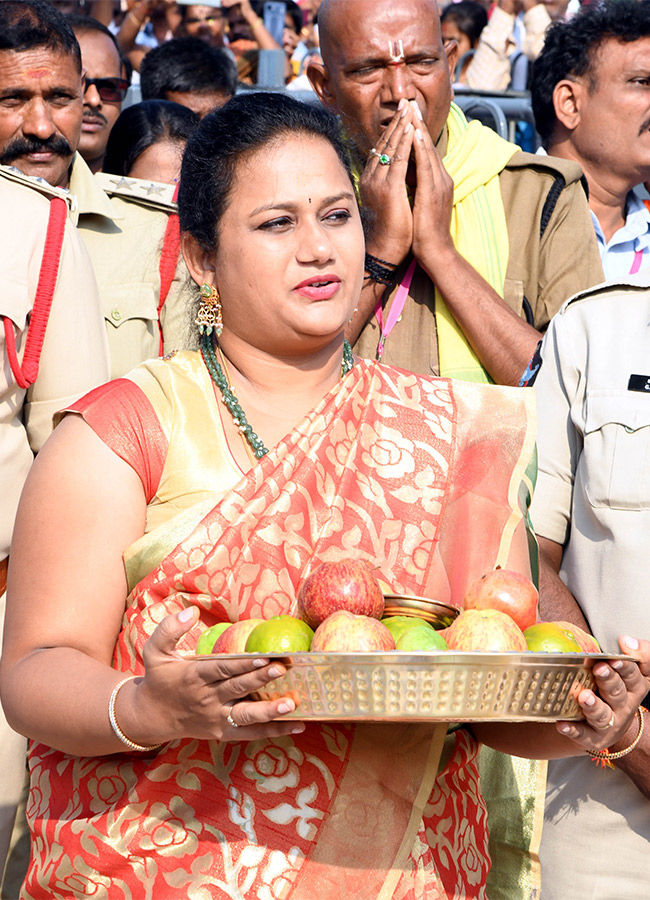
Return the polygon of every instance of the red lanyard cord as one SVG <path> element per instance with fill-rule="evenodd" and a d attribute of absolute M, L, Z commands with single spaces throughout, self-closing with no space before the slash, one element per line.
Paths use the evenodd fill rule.
<path fill-rule="evenodd" d="M 160 355 L 163 355 L 163 332 L 160 318 L 163 306 L 168 295 L 175 273 L 180 253 L 180 240 L 179 217 L 177 213 L 171 213 L 168 218 L 163 243 L 159 265 L 160 285 L 160 293 L 157 313 L 160 338 Z M 177 184 L 172 200 L 176 201 L 178 192 Z"/>
<path fill-rule="evenodd" d="M 27 389 L 35 382 L 38 375 L 41 352 L 57 280 L 61 253 L 68 211 L 66 202 L 61 198 L 53 198 L 50 202 L 50 210 L 43 254 L 36 293 L 28 327 L 22 366 L 18 360 L 13 321 L 7 316 L 3 316 L 7 353 L 13 375 L 20 388 Z"/>

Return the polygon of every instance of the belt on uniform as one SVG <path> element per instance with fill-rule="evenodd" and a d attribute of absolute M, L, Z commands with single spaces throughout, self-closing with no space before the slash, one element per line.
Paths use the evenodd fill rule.
<path fill-rule="evenodd" d="M 0 562 L 0 596 L 6 591 L 7 579 L 8 561 L 8 557 Z"/>

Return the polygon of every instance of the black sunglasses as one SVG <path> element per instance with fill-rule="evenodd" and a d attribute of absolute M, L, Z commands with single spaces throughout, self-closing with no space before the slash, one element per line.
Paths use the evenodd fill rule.
<path fill-rule="evenodd" d="M 92 84 L 95 86 L 101 99 L 105 102 L 122 102 L 125 98 L 129 85 L 127 80 L 122 78 L 93 78 L 85 77 L 84 94 Z"/>

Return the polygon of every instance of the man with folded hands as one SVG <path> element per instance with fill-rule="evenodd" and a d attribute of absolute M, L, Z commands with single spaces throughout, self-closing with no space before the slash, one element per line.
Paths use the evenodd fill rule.
<path fill-rule="evenodd" d="M 602 273 L 579 168 L 575 163 L 528 155 L 477 122 L 469 124 L 452 100 L 451 77 L 456 61 L 456 41 L 443 44 L 436 0 L 324 0 L 318 15 L 323 63 L 312 62 L 307 73 L 322 103 L 339 113 L 357 152 L 361 201 L 371 217 L 365 288 L 349 332 L 358 353 L 422 373 L 516 385 L 550 319 L 569 294 L 602 281 Z"/>

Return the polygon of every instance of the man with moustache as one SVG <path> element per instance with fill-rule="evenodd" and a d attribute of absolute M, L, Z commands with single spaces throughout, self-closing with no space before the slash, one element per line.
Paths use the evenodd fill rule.
<path fill-rule="evenodd" d="M 537 128 L 549 153 L 581 164 L 589 187 L 589 203 L 607 281 L 623 281 L 629 275 L 650 269 L 650 213 L 634 188 L 650 180 L 650 4 L 646 1 L 623 0 L 585 8 L 568 22 L 555 25 L 549 30 L 544 48 L 535 66 L 531 92 Z"/>
<path fill-rule="evenodd" d="M 67 20 L 45 0 L 4 0 L 0 5 L 0 164 L 11 165 L 27 175 L 41 177 L 51 185 L 68 189 L 76 198 L 72 216 L 89 251 L 97 279 L 108 336 L 112 377 L 120 377 L 144 359 L 159 355 L 164 346 L 171 349 L 184 346 L 189 329 L 188 312 L 192 299 L 184 266 L 179 260 L 179 237 L 172 186 L 92 173 L 78 151 L 83 123 L 84 76 L 79 45 Z"/>
<path fill-rule="evenodd" d="M 106 380 L 109 372 L 107 347 L 94 274 L 84 245 L 69 219 L 70 193 L 26 177 L 13 168 L 0 167 L 0 267 L 2 282 L 0 302 L 0 639 L 3 631 L 8 565 L 14 520 L 21 491 L 34 458 L 52 430 L 52 416 L 56 411 Z M 25 777 L 26 739 L 9 728 L 0 708 L 0 882 Z M 5 892 L 3 884 L 2 896 L 17 897 L 18 889 Z M 46 322 L 40 343 L 37 336 L 42 322 Z M 83 303 L 78 302 L 79 292 L 83 292 Z M 54 237 L 58 228 L 60 246 Z"/>
<path fill-rule="evenodd" d="M 551 316 L 571 293 L 603 280 L 578 165 L 527 155 L 476 122 L 468 128 L 461 111 L 451 104 L 451 78 L 456 56 L 455 41 L 443 46 L 436 0 L 324 0 L 318 15 L 323 64 L 311 63 L 308 75 L 323 104 L 339 112 L 359 154 L 361 200 L 372 216 L 368 245 L 366 285 L 350 333 L 359 353 L 420 372 L 517 384 Z"/>
<path fill-rule="evenodd" d="M 113 34 L 101 23 L 89 16 L 76 15 L 67 17 L 81 49 L 82 65 L 86 73 L 84 85 L 82 130 L 78 150 L 93 174 L 101 171 L 107 143 L 112 128 L 120 113 L 129 84 L 126 64 Z"/>

